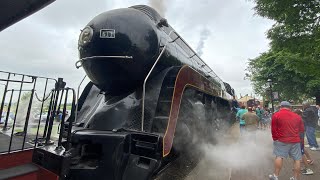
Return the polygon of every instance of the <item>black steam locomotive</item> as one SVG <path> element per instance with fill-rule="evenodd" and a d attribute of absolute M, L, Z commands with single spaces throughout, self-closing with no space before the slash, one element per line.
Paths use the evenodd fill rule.
<path fill-rule="evenodd" d="M 202 142 L 215 143 L 214 134 L 233 121 L 229 100 L 234 96 L 234 91 L 229 84 L 222 81 L 201 59 L 161 16 L 153 9 L 144 5 L 138 5 L 127 8 L 112 10 L 96 16 L 81 32 L 78 44 L 80 59 L 76 64 L 77 68 L 82 66 L 91 81 L 85 88 L 79 100 L 76 119 L 68 119 L 73 122 L 72 128 L 72 134 L 70 142 L 65 142 L 69 150 L 53 150 L 47 147 L 37 149 L 34 154 L 34 162 L 58 174 L 63 178 L 74 180 L 95 179 L 123 180 L 136 179 L 181 179 L 196 165 L 201 155 L 198 145 Z"/>

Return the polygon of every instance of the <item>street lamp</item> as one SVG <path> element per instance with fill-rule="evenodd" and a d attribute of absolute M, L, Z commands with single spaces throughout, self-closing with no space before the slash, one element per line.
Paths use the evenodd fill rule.
<path fill-rule="evenodd" d="M 271 99 L 270 97 L 272 108 L 272 113 L 274 113 L 274 105 L 273 98 L 272 83 L 272 79 L 268 79 L 267 82 L 270 88 L 270 95 Z"/>

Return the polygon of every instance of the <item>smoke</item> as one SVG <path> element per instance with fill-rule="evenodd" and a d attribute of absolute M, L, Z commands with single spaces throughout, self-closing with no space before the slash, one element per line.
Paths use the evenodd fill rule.
<path fill-rule="evenodd" d="M 164 16 L 167 9 L 166 8 L 166 3 L 165 1 L 167 0 L 149 0 L 149 3 L 152 8 L 156 9 L 161 16 Z"/>
<path fill-rule="evenodd" d="M 263 131 L 247 132 L 241 136 L 238 122 L 230 125 L 234 119 L 234 114 L 230 113 L 230 109 L 225 105 L 225 101 L 217 97 L 212 99 L 208 97 L 203 98 L 202 94 L 191 89 L 186 89 L 182 99 L 179 114 L 179 119 L 176 128 L 175 136 L 173 144 L 174 152 L 179 152 L 179 157 L 170 167 L 170 169 L 178 169 L 177 174 L 186 178 L 186 180 L 203 179 L 208 179 L 229 180 L 232 175 L 232 179 L 240 179 L 255 180 L 260 179 L 264 176 L 266 171 L 272 172 L 272 141 L 270 131 Z M 248 173 L 253 178 L 247 178 Z M 244 178 L 237 178 L 242 176 L 244 173 Z"/>
<path fill-rule="evenodd" d="M 206 39 L 207 40 L 211 33 L 211 31 L 205 27 L 204 27 L 201 32 L 200 36 L 200 40 L 196 49 L 197 52 L 200 57 L 203 53 L 203 49 L 205 44 Z"/>
<path fill-rule="evenodd" d="M 272 151 L 271 136 L 269 131 L 260 131 L 248 133 L 244 137 L 240 137 L 238 130 L 239 130 L 238 125 L 235 125 L 230 128 L 230 132 L 225 132 L 219 135 L 215 133 L 215 136 L 219 136 L 218 144 L 204 143 L 202 144 L 201 148 L 204 153 L 204 157 L 195 169 L 189 175 L 185 180 L 198 179 L 224 179 L 237 178 L 244 176 L 250 179 L 261 179 L 261 175 L 265 173 L 266 169 L 272 171 Z M 248 173 L 251 177 L 249 178 Z"/>
<path fill-rule="evenodd" d="M 197 165 L 187 177 L 186 180 L 197 179 L 230 179 L 231 176 L 237 176 L 240 174 L 249 174 L 254 177 L 251 179 L 261 179 L 260 175 L 264 173 L 259 171 L 260 170 L 265 172 L 268 168 L 272 172 L 272 153 L 272 141 L 270 131 L 264 131 L 248 132 L 241 137 L 238 123 L 236 123 L 230 127 L 228 123 L 232 118 L 228 112 L 228 110 L 218 102 L 210 101 L 203 104 L 201 101 L 201 96 L 195 98 L 187 100 L 183 99 L 181 108 L 183 121 L 180 121 L 180 125 L 184 122 L 194 122 L 195 126 L 189 125 L 189 130 L 192 135 L 188 133 L 183 134 L 183 138 L 192 136 L 192 138 L 188 138 L 191 142 L 193 146 L 191 151 L 188 151 L 189 157 L 195 155 L 199 157 L 200 161 Z M 212 123 L 210 126 L 205 120 L 212 119 Z M 177 125 L 177 132 L 183 132 L 182 131 Z M 199 153 L 194 154 L 193 151 L 199 151 Z M 188 110 L 195 113 L 188 113 Z M 255 172 L 251 170 L 255 168 Z"/>

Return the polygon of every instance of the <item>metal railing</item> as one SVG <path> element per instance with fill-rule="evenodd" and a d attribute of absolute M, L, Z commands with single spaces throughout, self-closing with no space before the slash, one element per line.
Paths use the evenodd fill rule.
<path fill-rule="evenodd" d="M 81 67 L 82 67 L 82 63 L 83 61 L 95 58 L 95 59 L 99 59 L 103 60 L 107 58 L 111 58 L 126 59 L 133 59 L 133 56 L 91 56 L 89 57 L 85 57 L 78 60 L 75 64 L 75 65 L 77 69 Z"/>
<path fill-rule="evenodd" d="M 79 103 L 78 102 L 80 93 L 80 89 L 82 84 L 86 78 L 88 76 L 86 75 L 85 75 L 78 86 L 77 90 L 76 105 L 75 112 L 75 116 L 74 120 L 76 123 L 77 120 L 78 112 L 78 108 L 79 104 L 78 106 Z"/>
<path fill-rule="evenodd" d="M 0 78 L 0 81 L 4 81 L 4 89 L 0 109 L 0 121 L 4 118 L 4 125 L 2 129 L 1 135 L 9 137 L 8 148 L 6 152 L 8 153 L 26 149 L 34 148 L 42 144 L 50 144 L 51 133 L 54 120 L 59 113 L 61 108 L 63 109 L 62 114 L 62 119 L 60 123 L 62 124 L 61 129 L 65 130 L 66 109 L 67 107 L 68 91 L 72 90 L 73 94 L 71 106 L 72 106 L 69 125 L 70 130 L 66 130 L 71 133 L 71 129 L 74 117 L 75 103 L 75 91 L 69 88 L 65 88 L 65 83 L 62 78 L 58 78 L 58 80 L 51 78 L 23 74 L 3 71 L 0 71 L 0 76 L 2 77 L 6 76 L 8 78 Z M 40 132 L 41 121 L 43 120 L 43 113 L 46 107 L 46 102 L 50 97 L 50 101 L 47 112 L 47 116 L 43 132 L 42 137 L 39 137 L 41 133 Z M 25 94 L 21 93 L 25 91 L 29 93 L 25 98 L 26 104 L 26 113 L 24 114 L 22 106 L 22 98 Z M 30 123 L 31 116 L 33 117 L 32 126 L 36 125 L 36 133 L 34 138 L 34 132 L 28 132 Z M 17 118 L 19 115 L 19 121 L 23 123 L 22 130 L 21 132 L 17 132 Z M 39 117 L 33 116 L 32 115 L 36 110 L 40 110 Z M 63 133 L 60 133 L 58 143 L 61 145 Z M 32 88 L 29 90 L 24 90 L 27 83 Z M 43 92 L 42 98 L 38 98 L 37 92 Z M 13 117 L 13 122 L 9 123 L 9 117 L 12 113 Z M 3 111 L 6 110 L 5 116 L 2 118 Z M 5 142 L 1 142 L 1 145 L 6 146 Z M 36 100 L 40 102 L 33 105 Z M 64 103 L 61 97 L 65 97 Z M 40 86 L 44 87 L 40 91 Z M 48 89 L 53 89 L 48 93 Z M 67 93 L 64 95 L 64 90 Z M 70 135 L 67 136 L 70 140 Z M 18 86 L 20 88 L 14 88 Z M 59 100 L 59 94 L 61 95 Z M 20 143 L 22 144 L 20 149 Z"/>
<path fill-rule="evenodd" d="M 147 81 L 153 70 L 162 56 L 165 51 L 168 44 L 175 42 L 178 38 L 176 39 L 171 40 L 173 41 L 166 42 L 168 43 L 164 46 L 156 60 L 151 68 L 148 73 L 144 80 L 143 86 L 142 99 L 142 106 L 141 123 L 141 131 L 144 131 L 144 120 L 145 104 L 145 92 L 146 94 L 145 90 Z M 171 34 L 175 32 L 173 31 L 172 30 L 169 34 L 169 38 Z"/>
<path fill-rule="evenodd" d="M 69 144 L 71 137 L 72 124 L 74 121 L 73 122 L 75 111 L 75 103 L 76 97 L 75 90 L 71 88 L 65 88 L 66 93 L 64 103 L 62 114 L 62 117 L 60 127 L 60 131 L 58 140 L 58 144 L 57 149 L 64 149 L 68 150 L 69 148 Z M 70 115 L 68 127 L 67 132 L 67 137 L 66 142 L 68 143 L 65 148 L 62 145 L 62 141 L 65 131 L 65 127 L 66 111 L 68 96 L 70 89 L 72 92 L 72 102 L 71 115 Z"/>
<path fill-rule="evenodd" d="M 166 48 L 166 45 L 165 45 L 162 50 L 152 67 L 148 73 L 145 79 L 144 80 L 143 86 L 142 99 L 142 109 L 141 122 L 142 120 L 141 125 L 141 131 L 144 131 L 144 117 L 145 101 L 145 91 L 146 83 L 148 79 L 154 68 L 160 59 Z"/>

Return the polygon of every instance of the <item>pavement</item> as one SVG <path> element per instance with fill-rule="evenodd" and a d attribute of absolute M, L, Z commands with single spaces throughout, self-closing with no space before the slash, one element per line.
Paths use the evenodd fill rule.
<path fill-rule="evenodd" d="M 258 130 L 257 132 L 248 134 L 246 137 L 240 137 L 240 133 L 238 125 L 235 125 L 230 128 L 230 131 L 220 136 L 220 140 L 217 145 L 204 145 L 203 149 L 206 153 L 206 156 L 188 176 L 185 180 L 268 180 L 268 175 L 273 173 L 273 164 L 274 156 L 272 153 L 273 148 L 271 134 L 270 130 Z M 313 160 L 314 158 L 314 164 L 309 167 L 314 171 L 314 175 L 301 175 L 299 180 L 320 180 L 320 151 L 312 151 L 306 148 L 310 153 Z M 289 180 L 289 178 L 293 176 L 292 167 L 293 169 L 293 160 L 288 158 L 284 160 L 283 166 L 278 180 Z M 317 140 L 320 145 L 320 139 L 317 139 Z"/>

